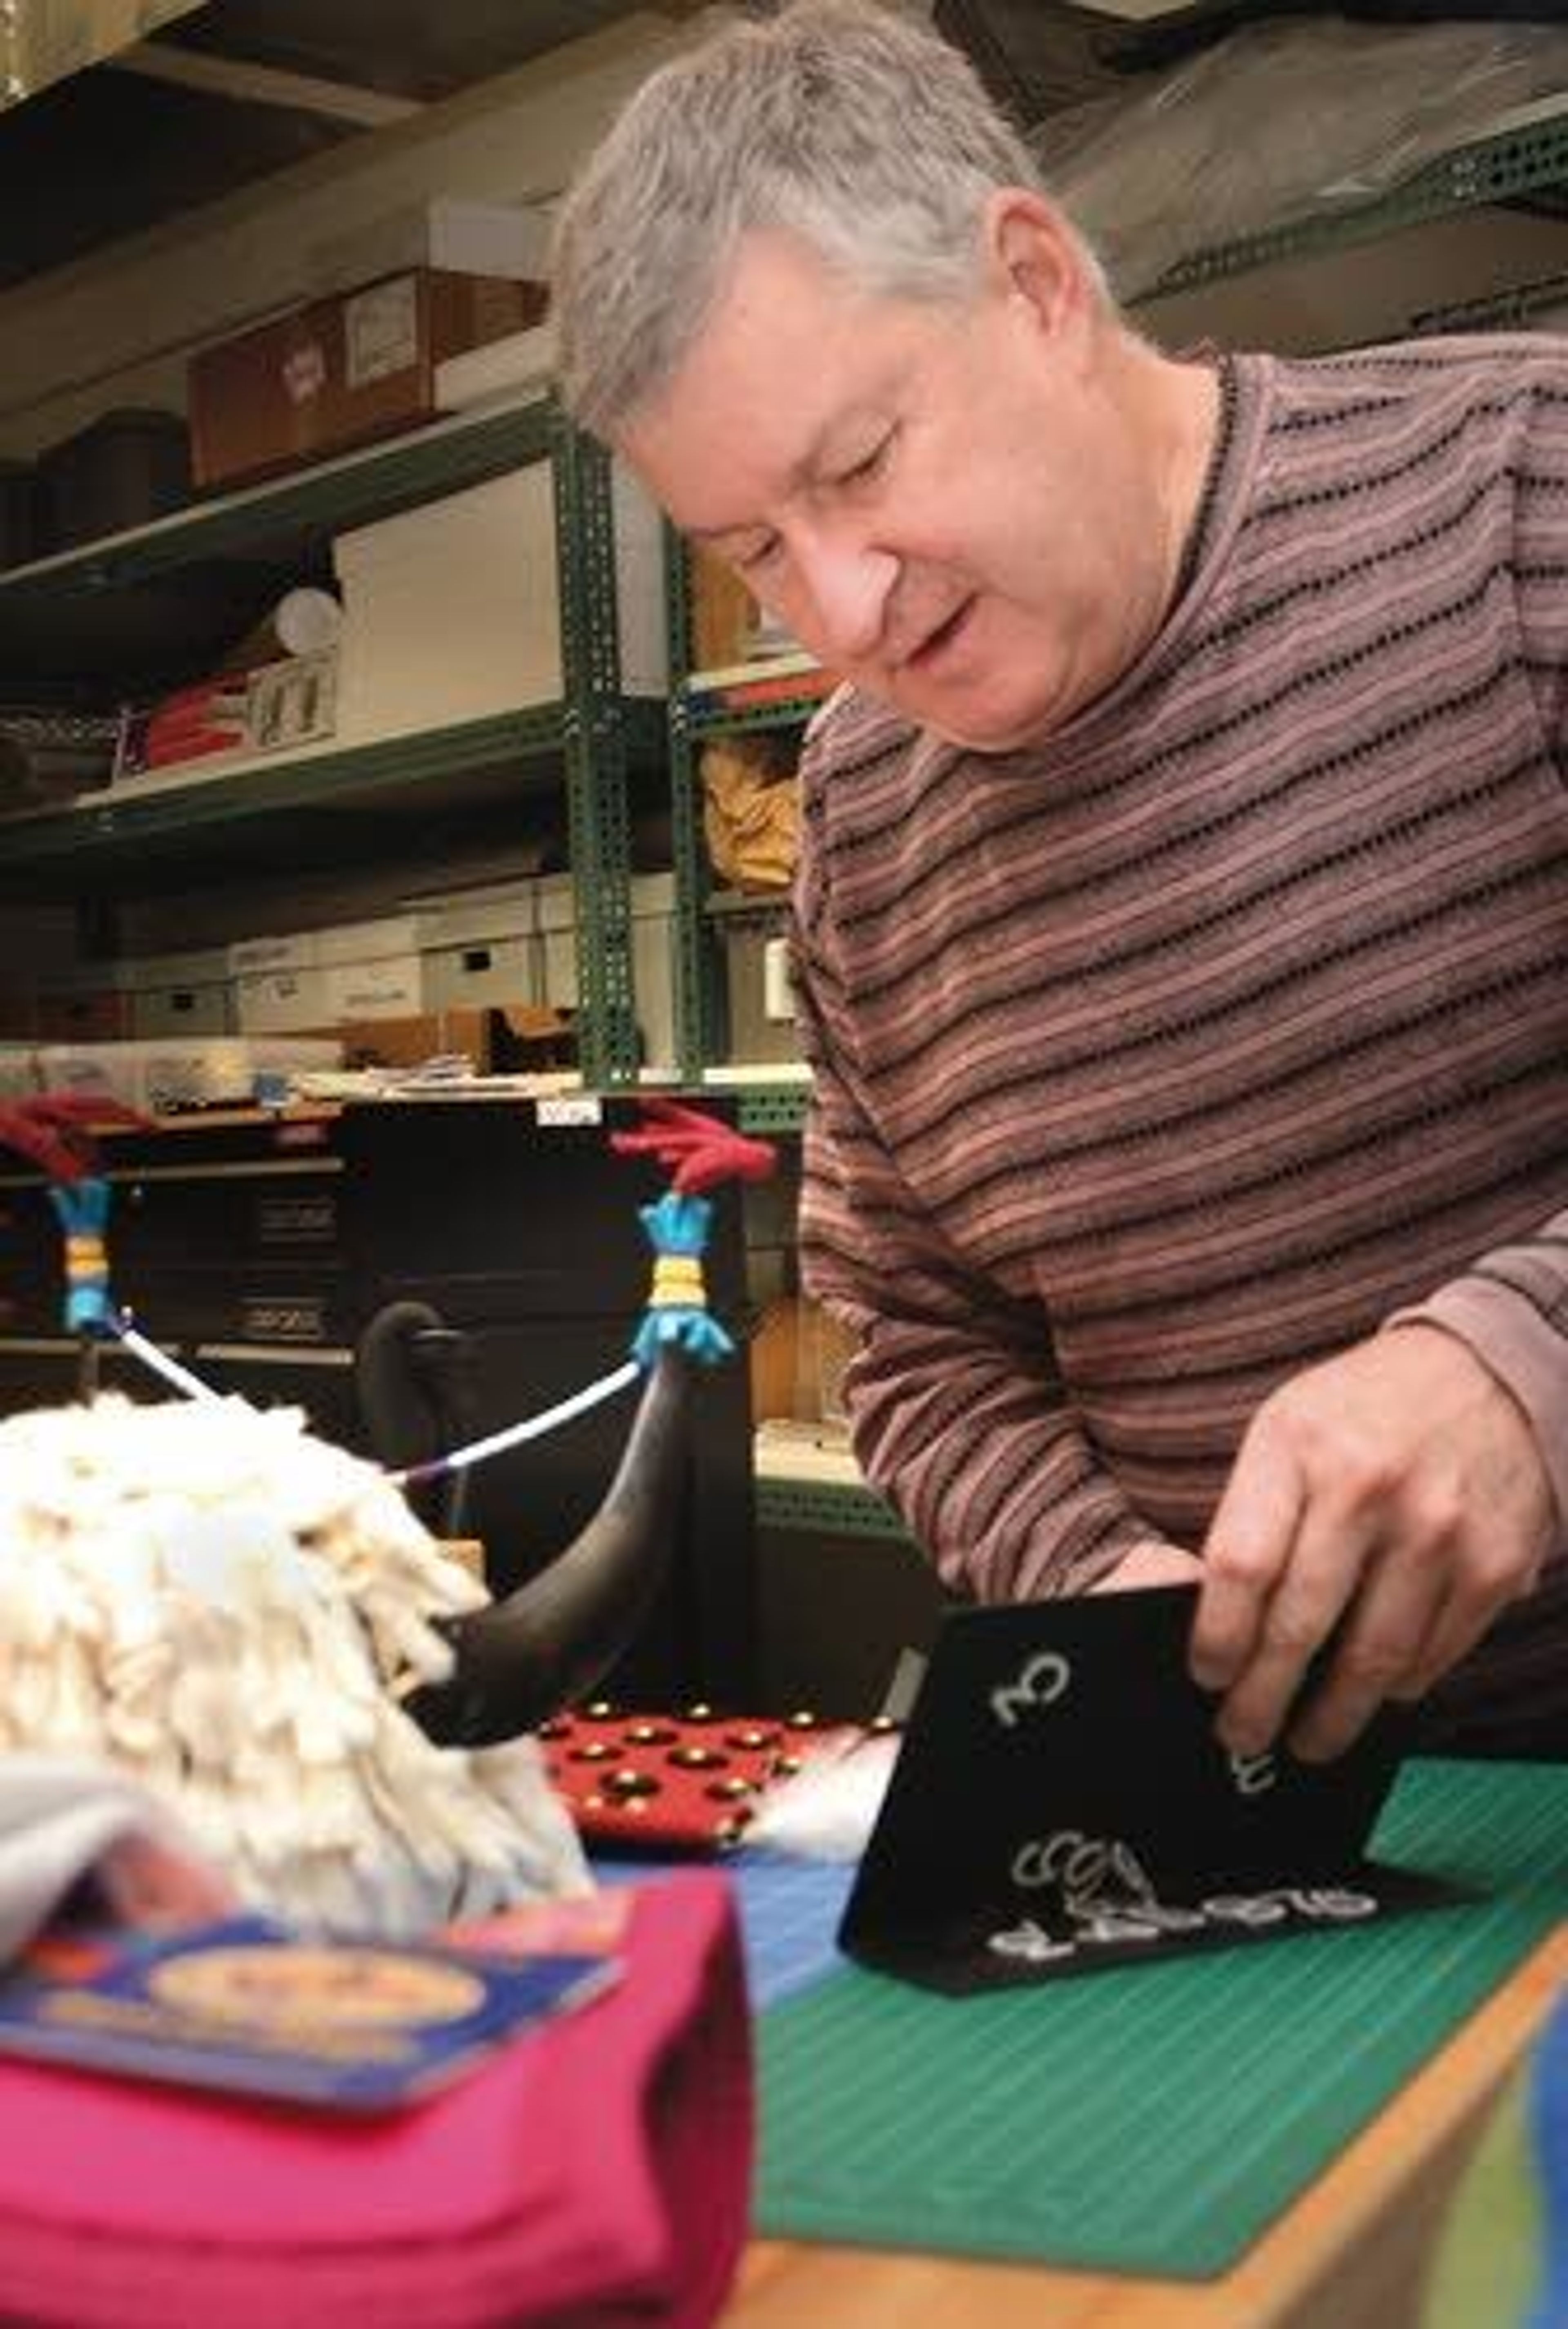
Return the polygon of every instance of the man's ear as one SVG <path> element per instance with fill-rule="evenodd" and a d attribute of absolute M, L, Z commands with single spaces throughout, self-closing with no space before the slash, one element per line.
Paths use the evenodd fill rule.
<path fill-rule="evenodd" d="M 1057 208 L 1044 197 L 1027 188 L 999 188 L 987 198 L 982 222 L 982 247 L 988 284 L 1002 296 L 1025 302 L 1042 328 L 1053 337 L 1071 316 L 1082 308 L 1086 288 L 1086 273 L 1078 240 Z"/>

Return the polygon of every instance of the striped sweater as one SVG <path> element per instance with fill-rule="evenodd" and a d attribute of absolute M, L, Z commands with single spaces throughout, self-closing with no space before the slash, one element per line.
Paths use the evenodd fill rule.
<path fill-rule="evenodd" d="M 1525 1406 L 1568 1514 L 1568 812 L 1563 731 L 1568 663 L 1568 342 L 1521 336 L 1420 344 L 1311 361 L 1232 359 L 1229 417 L 1190 580 L 1149 649 L 1110 692 L 1041 747 L 995 757 L 954 749 L 847 692 L 829 703 L 808 740 L 797 929 L 805 1040 L 817 1074 L 800 1231 L 806 1282 L 858 1330 L 848 1390 L 858 1457 L 956 1588 L 992 1600 L 1081 1589 L 1150 1538 L 1198 1548 L 1248 1418 L 1274 1385 L 1413 1307 L 1467 1339 Z"/>

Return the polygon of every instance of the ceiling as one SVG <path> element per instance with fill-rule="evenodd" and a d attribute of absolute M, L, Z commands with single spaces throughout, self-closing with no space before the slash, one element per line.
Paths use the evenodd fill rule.
<path fill-rule="evenodd" d="M 453 95 L 633 12 L 637 0 L 207 0 L 139 43 L 0 110 L 0 289 L 25 280 Z M 697 0 L 652 0 L 664 14 L 680 14 Z"/>
<path fill-rule="evenodd" d="M 199 0 L 119 54 L 57 80 L 0 109 L 0 289 L 13 286 L 397 120 L 637 11 L 638 0 Z M 1265 14 L 1314 10 L 1321 0 L 924 0 L 940 30 L 969 52 L 998 96 L 1027 122 L 1125 83 L 1125 77 Z M 643 0 L 657 14 L 691 14 L 702 0 Z M 1335 0 L 1349 11 L 1388 5 L 1388 0 Z M 778 0 L 741 0 L 762 12 Z"/>

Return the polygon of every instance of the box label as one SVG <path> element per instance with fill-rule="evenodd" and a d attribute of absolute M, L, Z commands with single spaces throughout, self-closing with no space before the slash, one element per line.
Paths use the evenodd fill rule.
<path fill-rule="evenodd" d="M 351 391 L 416 366 L 419 348 L 416 279 L 411 274 L 362 291 L 345 304 L 345 384 Z"/>

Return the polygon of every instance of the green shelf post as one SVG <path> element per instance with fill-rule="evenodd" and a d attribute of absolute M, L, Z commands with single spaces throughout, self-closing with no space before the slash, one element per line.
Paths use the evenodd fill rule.
<path fill-rule="evenodd" d="M 665 570 L 669 649 L 668 748 L 675 910 L 673 937 L 677 1068 L 684 1083 L 699 1084 L 704 1069 L 717 1055 L 720 1020 L 716 951 L 704 909 L 708 882 L 697 746 L 687 714 L 684 682 L 693 654 L 690 561 L 685 546 L 673 527 L 665 524 Z"/>
<path fill-rule="evenodd" d="M 639 1062 L 632 964 L 628 732 L 619 684 L 614 517 L 609 458 L 602 447 L 575 429 L 558 409 L 553 477 L 560 570 L 564 704 L 563 738 L 569 851 L 575 901 L 581 1066 L 586 1084 L 600 1089 L 636 1082 Z"/>

